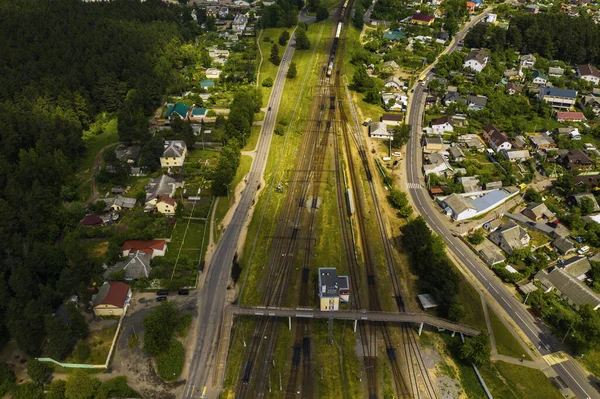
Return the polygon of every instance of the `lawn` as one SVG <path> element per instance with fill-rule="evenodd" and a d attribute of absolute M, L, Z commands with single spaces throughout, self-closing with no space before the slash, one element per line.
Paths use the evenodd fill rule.
<path fill-rule="evenodd" d="M 79 342 L 78 345 L 84 344 L 90 347 L 90 354 L 85 360 L 77 359 L 72 355 L 65 360 L 64 363 L 78 363 L 99 365 L 105 363 L 116 331 L 117 325 L 101 330 L 91 331 L 86 339 Z"/>
<path fill-rule="evenodd" d="M 492 308 L 488 307 L 488 312 L 493 331 L 498 353 L 502 355 L 511 356 L 517 358 L 522 358 L 526 360 L 532 360 L 528 353 L 524 350 L 516 338 L 512 334 Z"/>
<path fill-rule="evenodd" d="M 577 357 L 577 358 L 589 372 L 597 378 L 600 378 L 600 351 L 590 351 L 585 354 L 583 359 Z"/>
<path fill-rule="evenodd" d="M 261 125 L 253 125 L 251 128 L 251 133 L 250 135 L 246 141 L 245 145 L 242 149 L 242 151 L 251 151 L 255 150 L 262 127 Z"/>
<path fill-rule="evenodd" d="M 457 300 L 457 303 L 462 306 L 465 312 L 464 316 L 460 321 L 460 322 L 478 329 L 486 333 L 487 329 L 481 299 L 475 288 L 467 282 L 460 272 L 458 272 L 460 277 L 459 292 Z"/>
<path fill-rule="evenodd" d="M 483 367 L 479 369 L 486 384 L 495 398 L 512 398 L 527 399 L 531 398 L 558 399 L 562 398 L 562 396 L 545 375 L 539 370 L 500 361 L 494 362 L 489 366 Z"/>
<path fill-rule="evenodd" d="M 274 64 L 269 61 L 270 54 L 273 43 L 278 43 L 280 57 L 283 55 L 284 47 L 279 46 L 278 39 L 282 32 L 286 29 L 290 34 L 293 29 L 285 28 L 269 28 L 263 30 L 259 43 L 262 52 L 263 60 L 260 66 L 259 85 L 261 89 L 262 93 L 263 108 L 267 106 L 272 87 L 266 87 L 262 86 L 262 82 L 266 79 L 271 78 L 274 82 L 279 66 Z M 265 38 L 269 38 L 269 42 L 265 41 Z"/>
<path fill-rule="evenodd" d="M 117 128 L 117 117 L 110 114 L 102 113 L 97 115 L 95 121 L 90 126 L 89 130 L 83 132 L 82 138 L 86 148 L 85 156 L 84 156 L 79 164 L 79 170 L 86 171 L 92 167 L 97 152 L 106 145 L 118 143 L 119 139 Z"/>

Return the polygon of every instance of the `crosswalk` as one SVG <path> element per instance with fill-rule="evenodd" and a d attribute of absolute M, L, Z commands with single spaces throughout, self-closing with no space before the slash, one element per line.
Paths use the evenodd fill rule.
<path fill-rule="evenodd" d="M 561 363 L 568 360 L 567 356 L 564 352 L 560 351 L 556 351 L 558 352 L 551 353 L 547 355 L 544 355 L 543 357 L 547 364 L 551 366 L 555 364 Z"/>
<path fill-rule="evenodd" d="M 418 183 L 414 183 L 408 182 L 410 183 L 407 183 L 408 188 L 411 189 L 420 189 L 423 187 Z"/>

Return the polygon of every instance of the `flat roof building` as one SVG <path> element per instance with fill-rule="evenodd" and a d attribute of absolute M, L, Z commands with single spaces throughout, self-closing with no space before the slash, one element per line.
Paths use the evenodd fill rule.
<path fill-rule="evenodd" d="M 318 294 L 320 302 L 320 309 L 324 311 L 334 311 L 339 310 L 340 299 L 343 302 L 348 302 L 350 289 L 348 276 L 338 276 L 335 268 L 319 268 L 318 271 L 319 275 L 318 278 L 319 290 Z"/>

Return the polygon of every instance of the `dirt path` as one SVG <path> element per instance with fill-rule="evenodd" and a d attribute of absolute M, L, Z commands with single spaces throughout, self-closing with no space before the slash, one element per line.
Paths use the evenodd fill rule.
<path fill-rule="evenodd" d="M 91 176 L 86 182 L 91 179 L 91 195 L 88 200 L 83 205 L 88 205 L 96 201 L 99 194 L 95 176 L 102 162 L 102 156 L 105 150 L 118 145 L 120 143 L 111 143 L 101 148 L 96 154 L 92 168 L 91 172 Z"/>

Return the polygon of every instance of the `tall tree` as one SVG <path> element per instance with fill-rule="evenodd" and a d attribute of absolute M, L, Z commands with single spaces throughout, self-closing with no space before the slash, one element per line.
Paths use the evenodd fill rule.
<path fill-rule="evenodd" d="M 292 79 L 296 77 L 297 73 L 296 63 L 295 62 L 291 62 L 288 70 L 287 73 L 286 77 Z"/>
<path fill-rule="evenodd" d="M 310 42 L 307 35 L 305 30 L 299 27 L 296 31 L 295 35 L 296 41 L 296 49 L 301 50 L 306 50 L 310 48 Z"/>
<path fill-rule="evenodd" d="M 27 373 L 32 380 L 42 388 L 45 384 L 49 383 L 53 372 L 53 368 L 46 363 L 41 362 L 34 358 L 29 360 L 27 364 Z"/>
<path fill-rule="evenodd" d="M 281 61 L 279 53 L 279 48 L 276 43 L 273 43 L 273 44 L 271 48 L 270 56 L 269 60 L 275 65 L 279 65 Z"/>
<path fill-rule="evenodd" d="M 170 302 L 164 302 L 146 316 L 143 323 L 144 327 L 144 350 L 150 354 L 155 356 L 166 351 L 170 344 L 177 319 L 177 314 L 174 305 Z"/>

